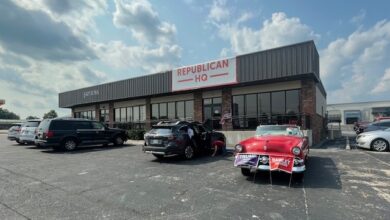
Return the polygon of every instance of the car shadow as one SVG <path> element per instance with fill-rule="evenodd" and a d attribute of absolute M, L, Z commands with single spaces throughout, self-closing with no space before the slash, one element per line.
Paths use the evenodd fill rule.
<path fill-rule="evenodd" d="M 193 159 L 189 160 L 185 159 L 184 157 L 180 156 L 165 157 L 160 159 L 154 158 L 151 162 L 159 163 L 163 163 L 181 165 L 199 165 L 216 162 L 217 161 L 224 160 L 229 161 L 233 163 L 234 159 L 233 156 L 233 152 L 228 150 L 225 154 L 221 155 L 217 155 L 213 157 L 212 157 L 210 153 L 203 153 L 194 157 Z"/>
<path fill-rule="evenodd" d="M 340 178 L 340 174 L 334 162 L 331 158 L 325 157 L 311 156 L 308 161 L 307 165 L 307 169 L 302 180 L 300 180 L 293 174 L 291 182 L 291 187 L 296 188 L 319 188 L 338 189 L 342 189 L 342 183 Z M 271 172 L 262 171 L 256 173 L 255 177 L 248 177 L 247 180 L 252 181 L 257 184 L 267 185 L 271 184 L 272 180 L 272 185 L 285 186 L 289 186 L 290 174 L 283 172 Z"/>
<path fill-rule="evenodd" d="M 99 145 L 91 146 L 87 146 L 79 147 L 72 151 L 59 150 L 55 150 L 51 148 L 44 148 L 43 150 L 42 149 L 43 148 L 30 148 L 33 149 L 40 149 L 42 150 L 41 152 L 43 153 L 54 154 L 76 154 L 93 152 L 102 151 L 114 150 L 128 147 L 135 146 L 137 145 L 125 144 L 121 146 L 115 146 L 111 145 L 105 146 Z"/>

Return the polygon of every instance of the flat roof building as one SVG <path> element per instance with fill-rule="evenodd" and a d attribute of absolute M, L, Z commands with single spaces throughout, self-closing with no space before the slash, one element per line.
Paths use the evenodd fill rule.
<path fill-rule="evenodd" d="M 318 143 L 324 131 L 324 118 L 326 110 L 326 93 L 320 78 L 319 56 L 313 40 L 300 43 L 209 62 L 177 68 L 173 70 L 89 87 L 66 92 L 59 94 L 59 107 L 72 109 L 73 117 L 82 117 L 100 120 L 112 126 L 149 129 L 152 123 L 156 123 L 160 120 L 181 119 L 204 122 L 213 129 L 228 131 L 254 130 L 259 124 L 276 124 L 297 123 L 307 130 L 311 130 L 313 142 Z"/>
<path fill-rule="evenodd" d="M 390 101 L 373 101 L 369 102 L 359 102 L 351 103 L 327 104 L 327 110 L 329 122 L 340 122 L 341 125 L 354 124 L 354 122 L 365 121 L 372 122 L 377 117 L 390 117 Z"/>

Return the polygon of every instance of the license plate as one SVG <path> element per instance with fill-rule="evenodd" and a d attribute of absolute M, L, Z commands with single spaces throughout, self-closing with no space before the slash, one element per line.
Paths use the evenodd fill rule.
<path fill-rule="evenodd" d="M 151 139 L 150 142 L 150 144 L 159 144 L 162 142 L 160 140 L 156 139 Z"/>

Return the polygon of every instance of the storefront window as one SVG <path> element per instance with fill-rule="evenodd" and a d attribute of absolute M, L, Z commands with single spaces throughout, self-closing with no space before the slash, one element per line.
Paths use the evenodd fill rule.
<path fill-rule="evenodd" d="M 168 105 L 168 118 L 170 119 L 174 119 L 176 115 L 175 106 L 175 102 L 169 102 Z"/>
<path fill-rule="evenodd" d="M 258 94 L 258 108 L 259 124 L 268 124 L 269 122 L 269 118 L 271 114 L 271 102 L 270 93 L 262 93 Z"/>
<path fill-rule="evenodd" d="M 115 122 L 119 122 L 120 120 L 120 109 L 118 108 L 114 110 L 115 116 L 114 120 Z"/>
<path fill-rule="evenodd" d="M 186 101 L 185 104 L 185 116 L 187 120 L 193 120 L 194 108 L 194 104 L 193 100 L 189 100 L 191 101 Z"/>
<path fill-rule="evenodd" d="M 244 95 L 241 95 L 237 96 L 233 96 L 233 121 L 232 119 L 233 124 L 233 128 L 240 128 L 244 127 L 244 118 L 245 114 L 244 109 Z"/>
<path fill-rule="evenodd" d="M 160 103 L 159 106 L 159 119 L 168 119 L 167 110 L 167 103 Z"/>
<path fill-rule="evenodd" d="M 140 106 L 140 121 L 146 121 L 146 107 L 147 106 L 144 105 Z"/>
<path fill-rule="evenodd" d="M 132 107 L 128 107 L 127 110 L 127 121 L 129 122 L 133 121 L 133 119 L 132 114 L 133 112 L 132 109 L 133 111 Z"/>
<path fill-rule="evenodd" d="M 249 128 L 256 128 L 258 124 L 257 119 L 257 94 L 251 94 L 245 96 L 245 103 L 246 124 L 245 126 Z"/>
<path fill-rule="evenodd" d="M 133 109 L 133 118 L 135 122 L 136 122 L 140 121 L 139 108 L 139 106 L 134 106 Z"/>
<path fill-rule="evenodd" d="M 126 122 L 126 108 L 121 108 L 120 111 L 120 115 L 121 113 L 120 117 L 120 121 L 122 122 Z"/>
<path fill-rule="evenodd" d="M 204 120 L 207 127 L 214 129 L 221 129 L 221 123 L 220 125 L 222 107 L 221 106 L 222 100 L 219 96 L 215 98 L 211 98 L 203 99 L 203 108 Z"/>
<path fill-rule="evenodd" d="M 152 112 L 151 119 L 154 120 L 158 120 L 159 116 L 159 107 L 158 109 L 159 105 L 157 104 L 152 104 Z"/>
<path fill-rule="evenodd" d="M 185 112 L 184 101 L 178 101 L 180 102 L 176 102 L 177 118 L 181 120 L 184 120 L 185 116 Z"/>

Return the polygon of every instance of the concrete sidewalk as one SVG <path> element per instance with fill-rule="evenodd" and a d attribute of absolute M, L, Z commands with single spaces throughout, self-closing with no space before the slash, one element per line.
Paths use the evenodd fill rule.
<path fill-rule="evenodd" d="M 8 132 L 8 130 L 0 130 L 0 134 L 7 134 Z"/>

